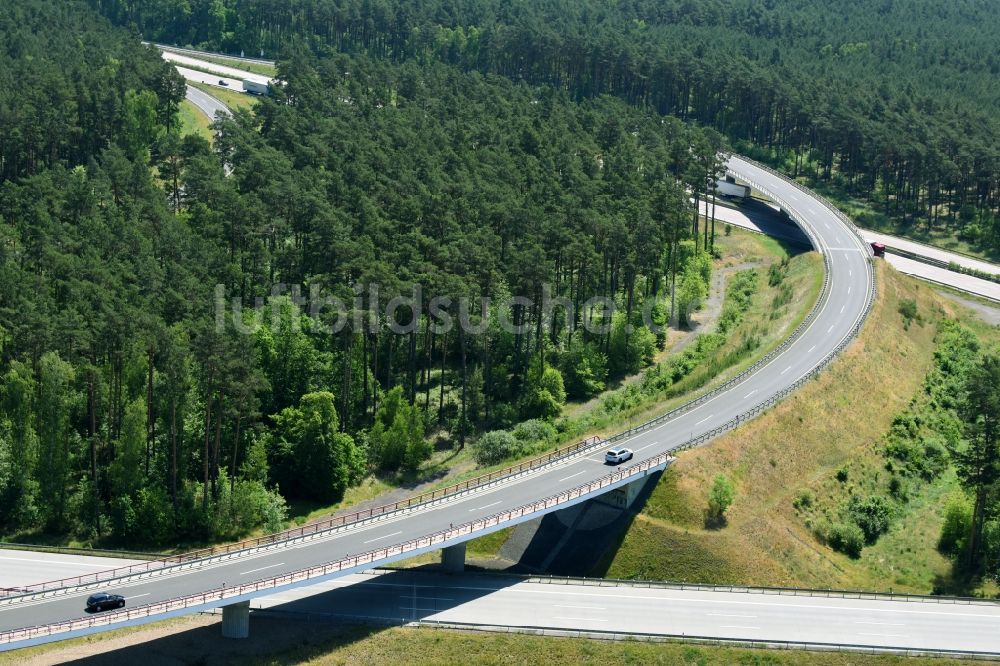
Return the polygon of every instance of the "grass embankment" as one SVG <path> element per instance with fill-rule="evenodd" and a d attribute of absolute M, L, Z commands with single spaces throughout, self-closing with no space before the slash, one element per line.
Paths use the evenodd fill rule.
<path fill-rule="evenodd" d="M 181 136 L 194 135 L 199 135 L 209 141 L 213 141 L 213 134 L 210 128 L 211 120 L 201 110 L 188 100 L 183 100 L 180 105 L 178 117 L 181 124 L 180 131 Z"/>
<path fill-rule="evenodd" d="M 251 108 L 256 105 L 258 98 L 254 96 L 242 92 L 198 82 L 189 81 L 188 84 L 216 98 L 221 101 L 232 110 L 247 108 Z"/>
<path fill-rule="evenodd" d="M 896 415 L 908 408 L 933 364 L 936 334 L 944 317 L 959 315 L 960 308 L 915 280 L 904 277 L 880 261 L 878 265 L 879 296 L 871 316 L 860 337 L 828 370 L 767 414 L 706 447 L 683 454 L 658 485 L 607 567 L 607 576 L 757 585 L 822 587 L 929 592 L 950 576 L 950 563 L 936 549 L 946 503 L 942 500 L 956 490 L 952 474 L 917 488 L 899 510 L 888 532 L 856 559 L 834 551 L 818 542 L 808 515 L 795 507 L 797 498 L 808 496 L 814 506 L 833 507 L 852 496 L 888 483 L 884 438 Z M 728 512 L 728 525 L 719 531 L 705 528 L 704 511 L 713 477 L 728 474 L 737 488 L 736 500 Z M 985 339 L 997 339 L 996 330 L 963 315 L 963 323 Z M 907 325 L 899 304 L 913 299 L 920 319 Z"/>
<path fill-rule="evenodd" d="M 765 236 L 734 230 L 729 237 L 721 234 L 717 240 L 723 255 L 716 263 L 716 270 L 737 269 L 750 265 L 757 274 L 752 295 L 719 344 L 714 320 L 697 335 L 714 341 L 700 352 L 698 341 L 690 341 L 681 354 L 668 352 L 660 357 L 658 365 L 644 371 L 636 381 L 625 380 L 615 389 L 607 391 L 585 409 L 570 409 L 565 431 L 557 446 L 596 433 L 608 435 L 651 419 L 726 381 L 781 344 L 808 313 L 816 301 L 822 285 L 822 259 L 814 253 L 792 255 L 796 250 Z M 470 559 L 495 559 L 511 531 L 505 530 L 468 543 Z M 452 483 L 510 465 L 509 461 L 491 468 L 474 468 L 447 481 Z M 439 553 L 430 553 L 398 565 L 413 566 L 438 561 Z M 737 283 L 747 284 L 745 272 L 738 270 L 727 275 L 727 288 Z M 727 297 L 718 317 L 721 322 L 727 319 L 727 309 L 735 300 Z M 665 379 L 670 373 L 681 374 L 675 382 Z M 680 363 L 686 370 L 677 370 Z"/>
<path fill-rule="evenodd" d="M 718 665 L 743 664 L 767 664 L 775 666 L 945 666 L 987 663 L 965 660 L 735 648 L 672 643 L 622 642 L 509 634 L 495 634 L 426 628 L 380 628 L 266 619 L 253 620 L 249 639 L 238 641 L 221 638 L 217 619 L 190 617 L 1 655 L 0 665 L 29 666 L 62 662 L 90 657 L 118 663 L 238 663 L 254 665 L 289 664 L 390 664 L 409 663 L 432 664 L 606 664 L 610 663 Z"/>

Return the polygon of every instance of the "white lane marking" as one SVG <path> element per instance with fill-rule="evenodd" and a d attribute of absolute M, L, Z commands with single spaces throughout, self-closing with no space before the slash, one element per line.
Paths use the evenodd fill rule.
<path fill-rule="evenodd" d="M 721 617 L 744 618 L 751 619 L 755 619 L 758 617 L 755 615 L 741 614 L 715 613 L 707 613 L 708 616 Z"/>
<path fill-rule="evenodd" d="M 807 353 L 811 353 L 816 347 L 816 345 L 813 345 L 808 351 Z"/>
<path fill-rule="evenodd" d="M 560 482 L 568 480 L 585 473 L 586 469 L 575 474 L 559 479 L 559 483 Z"/>
<path fill-rule="evenodd" d="M 503 501 L 501 500 L 481 507 L 470 509 L 467 511 L 472 512 L 492 507 L 497 505 L 501 503 Z"/>
<path fill-rule="evenodd" d="M 129 600 L 138 598 L 146 596 L 148 596 L 152 593 L 142 593 L 144 594 L 132 595 L 126 596 L 126 599 Z"/>
<path fill-rule="evenodd" d="M 636 449 L 635 452 L 640 452 L 646 449 L 659 444 L 659 441 L 655 441 L 643 447 Z"/>
<path fill-rule="evenodd" d="M 749 393 L 745 396 L 744 395 L 744 399 L 747 399 L 755 394 L 758 391 L 755 389 Z"/>
<path fill-rule="evenodd" d="M 853 277 L 853 270 L 849 270 L 849 277 Z"/>
<path fill-rule="evenodd" d="M 840 310 L 840 313 L 843 314 L 845 310 L 846 306 L 845 304 Z"/>
<path fill-rule="evenodd" d="M 607 619 L 588 618 L 578 617 L 568 617 L 558 616 L 553 619 L 559 620 L 578 621 L 601 622 L 607 622 Z"/>
<path fill-rule="evenodd" d="M 712 414 L 699 421 L 695 424 L 696 426 L 700 425 L 710 419 L 715 415 L 713 414 Z"/>
<path fill-rule="evenodd" d="M 390 534 L 374 538 L 364 542 L 365 544 L 370 543 L 392 537 L 397 535 L 402 534 L 402 531 L 397 531 L 397 532 Z"/>
<path fill-rule="evenodd" d="M 852 290 L 852 288 L 850 285 L 848 288 L 847 294 L 850 295 Z"/>
<path fill-rule="evenodd" d="M 901 623 L 878 622 L 866 621 L 855 621 L 856 624 L 872 625 L 889 626 L 905 626 L 905 624 Z"/>
<path fill-rule="evenodd" d="M 607 609 L 604 607 L 593 606 L 583 605 L 559 605 L 557 604 L 552 607 L 559 608 L 578 609 L 593 610 L 597 610 L 602 611 Z"/>
<path fill-rule="evenodd" d="M 832 332 L 835 327 L 835 325 L 831 325 L 827 332 L 828 333 Z"/>
<path fill-rule="evenodd" d="M 783 375 L 786 374 L 791 368 L 791 366 L 788 367 L 779 374 Z"/>
<path fill-rule="evenodd" d="M 238 575 L 246 575 L 273 568 L 285 565 L 283 562 L 255 569 L 248 571 L 242 572 Z"/>

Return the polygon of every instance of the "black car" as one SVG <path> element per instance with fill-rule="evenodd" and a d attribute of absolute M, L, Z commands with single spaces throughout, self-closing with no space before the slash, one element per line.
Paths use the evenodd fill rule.
<path fill-rule="evenodd" d="M 86 608 L 87 611 L 96 612 L 117 608 L 121 608 L 125 606 L 125 597 L 120 595 L 105 593 L 97 593 L 92 595 L 87 599 Z"/>

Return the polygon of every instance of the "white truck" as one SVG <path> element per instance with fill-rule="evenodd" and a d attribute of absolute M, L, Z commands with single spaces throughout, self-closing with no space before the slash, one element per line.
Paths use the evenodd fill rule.
<path fill-rule="evenodd" d="M 270 91 L 270 87 L 269 84 L 259 82 L 246 79 L 242 80 L 242 87 L 245 93 L 260 95 L 268 95 Z"/>
<path fill-rule="evenodd" d="M 719 195 L 742 199 L 746 199 L 750 197 L 750 187 L 746 185 L 741 185 L 737 184 L 732 176 L 726 176 L 725 180 L 717 180 L 716 185 L 716 193 Z"/>

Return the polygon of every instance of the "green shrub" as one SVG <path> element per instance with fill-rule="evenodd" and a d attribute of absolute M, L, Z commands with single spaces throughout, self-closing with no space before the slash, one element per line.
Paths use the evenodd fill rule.
<path fill-rule="evenodd" d="M 945 555 L 956 556 L 964 552 L 971 529 L 972 511 L 969 501 L 965 497 L 959 496 L 953 498 L 948 504 L 938 543 L 938 550 Z"/>
<path fill-rule="evenodd" d="M 815 496 L 811 490 L 807 489 L 802 489 L 793 501 L 793 507 L 798 510 L 803 510 L 812 507 L 815 502 Z"/>
<path fill-rule="evenodd" d="M 479 465 L 484 466 L 493 465 L 520 454 L 523 446 L 511 432 L 501 430 L 488 432 L 481 436 L 472 446 L 474 458 Z"/>
<path fill-rule="evenodd" d="M 518 441 L 530 446 L 543 442 L 547 442 L 557 434 L 556 429 L 551 423 L 536 419 L 531 419 L 518 424 L 513 430 L 512 434 Z"/>
<path fill-rule="evenodd" d="M 867 498 L 852 497 L 848 506 L 848 513 L 851 518 L 864 534 L 865 541 L 868 545 L 875 543 L 880 535 L 888 531 L 892 519 L 893 507 L 889 500 L 880 496 L 871 496 Z"/>
<path fill-rule="evenodd" d="M 853 558 L 857 559 L 860 555 L 865 542 L 865 535 L 857 525 L 849 523 L 840 523 L 829 526 L 826 535 L 826 540 L 829 546 L 836 551 L 841 552 Z"/>

